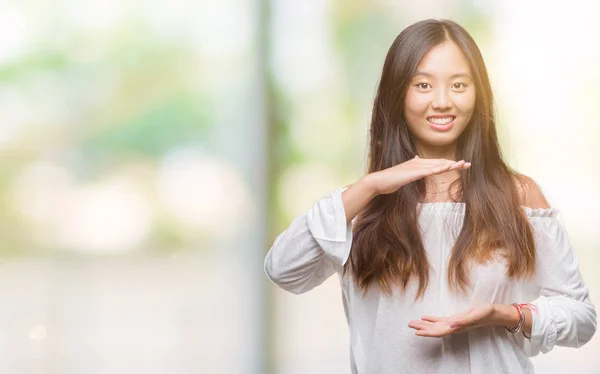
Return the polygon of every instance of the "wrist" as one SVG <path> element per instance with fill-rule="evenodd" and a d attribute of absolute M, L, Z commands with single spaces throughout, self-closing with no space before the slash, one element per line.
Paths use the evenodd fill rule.
<path fill-rule="evenodd" d="M 511 328 L 516 326 L 519 322 L 519 313 L 513 305 L 507 304 L 494 304 L 494 311 L 492 315 L 492 324 L 506 327 Z"/>
<path fill-rule="evenodd" d="M 366 194 L 372 198 L 376 197 L 379 193 L 378 187 L 373 173 L 364 176 L 359 182 L 366 193 Z"/>

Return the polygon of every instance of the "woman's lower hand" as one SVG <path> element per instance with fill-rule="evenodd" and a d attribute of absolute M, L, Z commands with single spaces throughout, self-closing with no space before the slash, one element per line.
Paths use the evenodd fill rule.
<path fill-rule="evenodd" d="M 409 322 L 408 326 L 416 330 L 415 335 L 429 337 L 440 337 L 451 334 L 463 332 L 478 327 L 494 324 L 495 306 L 494 304 L 476 306 L 464 312 L 447 317 L 424 316 L 419 320 L 413 320 Z"/>

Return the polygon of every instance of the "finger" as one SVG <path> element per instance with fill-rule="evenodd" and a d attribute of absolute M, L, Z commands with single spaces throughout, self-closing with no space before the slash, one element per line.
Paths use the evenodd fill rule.
<path fill-rule="evenodd" d="M 422 316 L 421 319 L 425 321 L 433 322 L 437 322 L 442 320 L 443 319 L 439 317 L 429 316 Z"/>
<path fill-rule="evenodd" d="M 449 170 L 459 170 L 464 168 L 463 164 L 455 164 L 451 166 Z"/>
<path fill-rule="evenodd" d="M 434 160 L 434 164 L 441 167 L 444 166 L 450 166 L 457 162 L 453 160 L 441 159 L 436 159 L 438 160 Z"/>
<path fill-rule="evenodd" d="M 425 330 L 419 330 L 421 331 L 416 331 L 415 334 L 416 336 L 429 337 L 441 337 L 448 334 L 441 332 L 433 332 Z"/>
<path fill-rule="evenodd" d="M 424 168 L 433 170 L 437 169 L 444 168 L 444 169 L 452 167 L 452 166 L 455 162 L 454 161 L 444 160 L 431 160 L 431 162 L 422 165 Z"/>
<path fill-rule="evenodd" d="M 466 162 L 464 160 L 460 160 L 460 161 L 455 162 L 451 165 L 451 169 L 458 169 L 463 167 Z"/>
<path fill-rule="evenodd" d="M 446 171 L 451 170 L 452 164 L 448 164 L 450 165 L 446 165 L 439 167 L 434 167 L 433 170 L 433 174 L 438 174 Z"/>
<path fill-rule="evenodd" d="M 466 164 L 468 164 L 470 168 L 470 164 L 463 160 L 458 161 L 454 161 L 442 159 L 432 159 L 429 165 L 423 165 L 427 172 L 424 176 L 439 174 L 447 171 L 454 170 L 464 169 Z M 422 160 L 425 161 L 425 159 Z"/>
<path fill-rule="evenodd" d="M 419 320 L 411 320 L 408 325 L 408 327 L 415 329 L 423 329 L 431 325 L 431 322 Z"/>
<path fill-rule="evenodd" d="M 418 321 L 413 320 L 409 322 L 408 327 L 415 329 L 420 329 L 424 326 Z"/>
<path fill-rule="evenodd" d="M 452 165 L 451 170 L 465 170 L 471 167 L 471 163 L 462 160 Z"/>

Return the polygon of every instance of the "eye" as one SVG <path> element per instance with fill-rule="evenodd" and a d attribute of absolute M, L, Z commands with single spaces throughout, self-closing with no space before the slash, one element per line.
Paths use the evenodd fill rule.
<path fill-rule="evenodd" d="M 463 90 L 467 87 L 466 84 L 462 83 L 456 83 L 452 85 L 452 88 L 458 90 Z"/>
<path fill-rule="evenodd" d="M 417 87 L 421 89 L 425 90 L 430 87 L 432 87 L 427 83 L 420 83 L 416 84 Z"/>

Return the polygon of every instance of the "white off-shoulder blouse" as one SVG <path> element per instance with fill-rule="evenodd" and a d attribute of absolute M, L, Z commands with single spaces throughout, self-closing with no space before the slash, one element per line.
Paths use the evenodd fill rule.
<path fill-rule="evenodd" d="M 533 373 L 534 369 L 529 357 L 548 352 L 555 346 L 580 347 L 591 339 L 596 330 L 597 318 L 595 309 L 579 271 L 577 256 L 558 217 L 556 209 L 534 209 L 523 207 L 534 232 L 537 254 L 536 275 L 532 280 L 517 280 L 506 278 L 504 262 L 498 260 L 470 268 L 471 292 L 467 294 L 450 292 L 447 283 L 447 266 L 451 249 L 462 226 L 465 203 L 444 202 L 420 204 L 419 222 L 431 267 L 429 286 L 423 298 L 415 301 L 418 282 L 410 281 L 405 294 L 395 289 L 390 297 L 373 288 L 364 296 L 360 294 L 349 276 L 342 276 L 342 269 L 349 256 L 352 242 L 352 222 L 347 224 L 341 194 L 344 189 L 338 189 L 323 197 L 307 212 L 295 218 L 288 228 L 276 238 L 265 259 L 264 270 L 269 279 L 285 290 L 297 294 L 313 289 L 335 273 L 339 275 L 345 312 L 350 332 L 350 355 L 352 374 L 421 373 Z M 531 339 L 519 334 L 513 335 L 500 326 L 487 326 L 439 338 L 415 336 L 407 322 L 425 315 L 448 316 L 467 310 L 471 306 L 482 303 L 512 304 L 531 302 L 539 309 L 534 313 Z"/>

